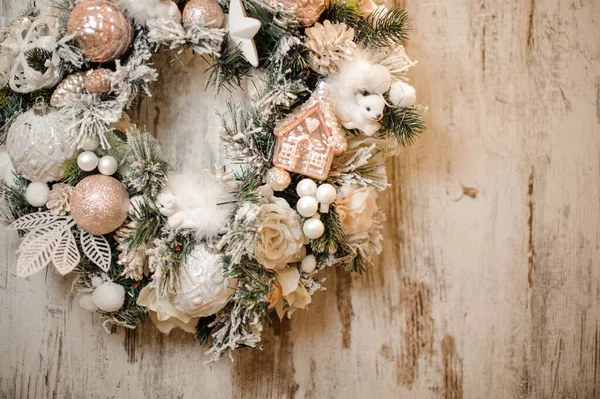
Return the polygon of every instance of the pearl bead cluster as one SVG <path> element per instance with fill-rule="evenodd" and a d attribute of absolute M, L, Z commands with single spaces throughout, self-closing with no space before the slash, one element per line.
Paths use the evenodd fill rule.
<path fill-rule="evenodd" d="M 77 163 L 80 169 L 86 172 L 90 172 L 97 168 L 100 173 L 107 176 L 113 175 L 118 170 L 118 164 L 115 158 L 108 155 L 98 158 L 95 152 L 99 147 L 100 143 L 98 137 L 94 136 L 92 137 L 88 137 L 84 142 L 82 146 L 83 152 L 78 156 Z"/>
<path fill-rule="evenodd" d="M 300 198 L 296 205 L 296 209 L 300 215 L 309 219 L 304 222 L 303 228 L 303 232 L 306 237 L 310 239 L 317 239 L 323 235 L 325 228 L 321 220 L 318 212 L 323 213 L 328 213 L 330 204 L 336 200 L 337 194 L 335 188 L 329 184 L 323 184 L 319 186 L 311 179 L 304 179 L 296 186 L 296 191 Z"/>

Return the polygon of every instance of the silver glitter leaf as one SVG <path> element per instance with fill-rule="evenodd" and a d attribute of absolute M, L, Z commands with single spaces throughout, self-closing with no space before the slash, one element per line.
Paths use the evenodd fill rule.
<path fill-rule="evenodd" d="M 92 235 L 81 229 L 81 246 L 86 256 L 103 271 L 107 273 L 110 268 L 111 262 L 111 251 L 109 243 L 103 235 Z"/>

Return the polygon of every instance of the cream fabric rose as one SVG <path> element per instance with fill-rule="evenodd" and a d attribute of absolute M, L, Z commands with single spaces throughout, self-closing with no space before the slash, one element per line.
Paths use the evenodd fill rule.
<path fill-rule="evenodd" d="M 313 300 L 305 287 L 300 282 L 300 273 L 296 267 L 286 267 L 277 271 L 277 276 L 282 292 L 282 298 L 276 303 L 274 305 L 279 317 L 282 318 L 284 314 L 283 310 L 284 306 L 284 299 L 291 307 L 304 309 Z"/>
<path fill-rule="evenodd" d="M 167 335 L 173 328 L 177 327 L 181 328 L 187 332 L 194 333 L 199 318 L 192 317 L 180 311 L 172 305 L 168 297 L 159 297 L 153 287 L 147 286 L 141 290 L 137 300 L 137 304 L 146 307 L 150 310 L 150 318 L 159 330 Z"/>
<path fill-rule="evenodd" d="M 260 214 L 261 223 L 258 229 L 256 244 L 256 258 L 261 265 L 268 269 L 284 269 L 288 263 L 301 261 L 305 253 L 304 242 L 304 237 L 302 231 L 300 215 L 283 199 L 274 197 L 271 189 L 267 186 L 263 186 L 258 190 L 269 203 L 262 206 Z"/>
<path fill-rule="evenodd" d="M 373 226 L 373 218 L 378 209 L 377 202 L 378 195 L 376 190 L 371 187 L 366 187 L 348 186 L 341 189 L 341 193 L 336 202 L 338 215 L 339 215 L 343 229 L 346 234 L 356 234 L 368 231 Z"/>

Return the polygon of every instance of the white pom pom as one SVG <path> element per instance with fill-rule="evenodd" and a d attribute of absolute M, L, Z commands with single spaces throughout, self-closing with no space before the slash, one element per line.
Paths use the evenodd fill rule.
<path fill-rule="evenodd" d="M 33 182 L 27 187 L 26 192 L 26 199 L 29 204 L 35 207 L 41 207 L 45 205 L 49 198 L 50 190 L 47 184 L 42 182 Z"/>
<path fill-rule="evenodd" d="M 92 287 L 96 288 L 101 285 L 104 281 L 101 277 L 97 276 L 91 278 L 91 283 Z"/>
<path fill-rule="evenodd" d="M 87 311 L 91 312 L 95 312 L 97 309 L 96 305 L 94 303 L 93 299 L 93 295 L 88 293 L 84 293 L 86 294 L 81 294 L 78 301 L 81 308 Z"/>
<path fill-rule="evenodd" d="M 125 299 L 125 289 L 120 285 L 110 281 L 108 281 L 103 283 L 95 289 L 92 295 L 94 304 L 101 310 L 107 312 L 114 312 L 118 310 L 123 306 Z"/>
<path fill-rule="evenodd" d="M 383 94 L 389 90 L 391 83 L 391 74 L 386 66 L 380 65 L 375 65 L 370 67 L 368 72 L 363 76 L 363 84 L 361 88 L 373 93 Z"/>
<path fill-rule="evenodd" d="M 389 98 L 392 104 L 401 107 L 408 107 L 413 106 L 416 102 L 416 92 L 414 88 L 408 84 L 401 81 L 397 81 L 392 84 L 389 94 Z"/>

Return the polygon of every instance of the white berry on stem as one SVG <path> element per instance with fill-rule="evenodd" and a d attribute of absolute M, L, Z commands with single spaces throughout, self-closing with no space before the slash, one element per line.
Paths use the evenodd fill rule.
<path fill-rule="evenodd" d="M 301 197 L 312 196 L 314 196 L 317 190 L 317 185 L 313 180 L 309 179 L 302 179 L 297 185 L 296 190 L 297 194 Z"/>
<path fill-rule="evenodd" d="M 306 196 L 301 198 L 297 203 L 296 208 L 299 214 L 304 217 L 312 217 L 316 212 L 317 214 L 319 204 L 315 198 L 311 196 Z"/>
<path fill-rule="evenodd" d="M 94 152 L 88 151 L 84 151 L 78 156 L 77 163 L 80 169 L 86 172 L 94 171 L 98 165 L 98 158 Z"/>
<path fill-rule="evenodd" d="M 314 218 L 306 220 L 303 226 L 303 231 L 305 236 L 310 239 L 317 239 L 321 237 L 324 233 L 324 225 L 321 220 Z"/>
<path fill-rule="evenodd" d="M 99 160 L 98 165 L 98 170 L 99 170 L 101 174 L 109 176 L 115 174 L 118 168 L 118 164 L 115 158 L 111 156 L 104 156 Z"/>
<path fill-rule="evenodd" d="M 321 203 L 320 212 L 323 213 L 327 213 L 329 210 L 329 205 L 335 201 L 337 197 L 337 193 L 335 187 L 330 184 L 326 184 L 319 186 L 316 192 L 316 196 L 317 200 Z"/>

